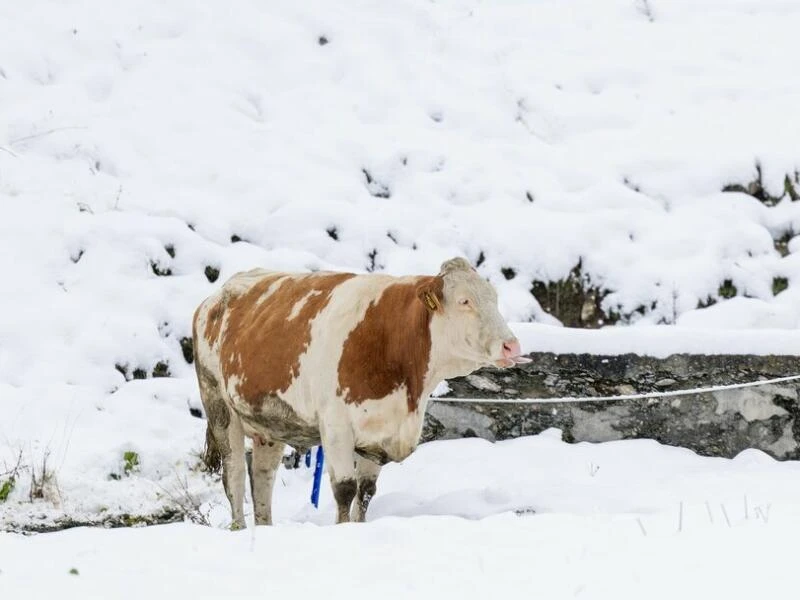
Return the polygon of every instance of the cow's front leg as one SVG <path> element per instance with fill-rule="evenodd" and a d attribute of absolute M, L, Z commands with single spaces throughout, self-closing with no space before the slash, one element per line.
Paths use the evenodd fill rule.
<path fill-rule="evenodd" d="M 354 437 L 347 425 L 338 427 L 334 426 L 320 432 L 332 489 L 337 505 L 337 523 L 349 522 L 350 518 L 350 508 L 357 491 L 355 468 Z"/>
<path fill-rule="evenodd" d="M 351 511 L 351 520 L 355 522 L 364 522 L 369 504 L 376 492 L 376 483 L 381 469 L 380 465 L 373 461 L 360 456 L 356 456 L 356 469 L 357 493 Z"/>

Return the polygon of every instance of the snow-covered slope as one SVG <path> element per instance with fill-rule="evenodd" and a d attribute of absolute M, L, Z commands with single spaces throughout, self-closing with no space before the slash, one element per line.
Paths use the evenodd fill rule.
<path fill-rule="evenodd" d="M 465 254 L 499 289 L 502 310 L 524 336 L 526 350 L 605 348 L 662 354 L 668 350 L 796 352 L 800 313 L 799 204 L 785 194 L 785 176 L 797 186 L 800 80 L 795 78 L 800 4 L 784 0 L 460 2 L 267 2 L 244 0 L 230 4 L 146 0 L 125 3 L 32 1 L 0 3 L 0 472 L 12 468 L 21 452 L 26 470 L 0 511 L 3 522 L 76 515 L 149 512 L 186 488 L 207 507 L 221 506 L 222 486 L 194 471 L 205 424 L 187 414 L 198 393 L 181 345 L 196 305 L 235 271 L 252 267 L 434 273 L 443 259 Z M 563 280 L 577 264 L 605 292 L 604 308 L 621 313 L 639 332 L 576 333 L 523 322 L 554 324 L 530 293 L 531 282 Z M 437 500 L 375 501 L 375 515 L 458 513 L 458 485 Z M 278 489 L 284 520 L 328 519 L 330 506 L 312 516 L 305 502 L 308 472 L 286 474 L 291 493 Z M 47 456 L 60 488 L 60 506 L 28 502 L 29 473 Z M 474 517 L 542 501 L 535 488 L 522 498 L 506 490 L 497 510 L 467 510 Z M 777 204 L 721 189 L 758 180 Z M 728 279 L 739 295 L 698 311 Z M 427 456 L 432 470 L 459 465 L 453 454 Z M 124 453 L 136 451 L 140 463 L 126 476 Z M 699 328 L 754 330 L 746 336 L 729 331 L 710 335 Z M 609 512 L 643 509 L 613 500 Z M 491 469 L 492 455 L 481 446 L 481 468 Z M 774 239 L 787 237 L 786 257 L 776 250 Z M 774 296 L 776 278 L 785 278 L 789 288 Z M 155 372 L 173 377 L 125 382 Z M 558 497 L 552 510 L 573 510 Z M 640 326 L 677 322 L 682 328 Z"/>

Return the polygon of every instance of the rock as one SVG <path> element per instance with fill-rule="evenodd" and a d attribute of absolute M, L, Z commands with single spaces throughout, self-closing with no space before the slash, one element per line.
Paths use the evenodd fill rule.
<path fill-rule="evenodd" d="M 423 440 L 446 439 L 474 434 L 487 440 L 499 440 L 540 433 L 550 428 L 560 429 L 566 442 L 586 441 L 597 442 L 615 439 L 648 438 L 670 445 L 685 447 L 707 456 L 733 457 L 747 448 L 758 449 L 777 459 L 800 459 L 800 385 L 794 381 L 776 385 L 690 394 L 671 401 L 657 398 L 598 402 L 539 404 L 523 402 L 512 404 L 431 402 L 423 432 Z M 449 398 L 508 398 L 505 390 L 514 389 L 522 398 L 535 398 L 596 395 L 628 395 L 676 386 L 687 390 L 717 385 L 727 385 L 777 377 L 795 372 L 797 359 L 793 356 L 674 355 L 663 359 L 633 355 L 606 356 L 571 354 L 533 353 L 533 362 L 510 370 L 482 369 L 466 377 L 448 380 Z M 584 382 L 593 380 L 590 388 Z"/>
<path fill-rule="evenodd" d="M 468 375 L 466 378 L 469 383 L 474 387 L 480 390 L 495 392 L 500 392 L 503 387 L 499 384 L 494 382 L 490 379 L 486 377 L 477 375 Z"/>
<path fill-rule="evenodd" d="M 556 281 L 533 281 L 530 291 L 541 307 L 567 327 L 597 328 L 603 325 L 613 324 L 619 319 L 619 315 L 605 312 L 602 307 L 602 301 L 610 291 L 592 285 L 590 278 L 584 271 L 580 261 L 564 279 Z"/>

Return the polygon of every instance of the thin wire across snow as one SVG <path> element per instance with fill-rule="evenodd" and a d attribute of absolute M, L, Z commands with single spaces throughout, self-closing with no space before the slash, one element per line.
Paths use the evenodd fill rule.
<path fill-rule="evenodd" d="M 531 398 L 470 398 L 448 397 L 432 397 L 433 401 L 439 402 L 460 403 L 507 404 L 555 404 L 593 402 L 608 402 L 647 399 L 671 398 L 706 393 L 776 384 L 800 379 L 800 374 L 736 384 L 713 386 L 661 392 L 653 392 L 612 396 Z"/>

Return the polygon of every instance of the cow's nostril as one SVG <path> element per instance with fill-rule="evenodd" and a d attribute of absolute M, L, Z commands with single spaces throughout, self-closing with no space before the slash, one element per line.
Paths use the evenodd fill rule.
<path fill-rule="evenodd" d="M 502 348 L 503 356 L 507 358 L 519 356 L 521 352 L 521 348 L 519 343 L 516 339 L 512 339 L 504 342 Z"/>

